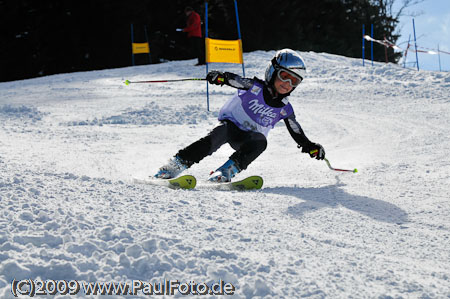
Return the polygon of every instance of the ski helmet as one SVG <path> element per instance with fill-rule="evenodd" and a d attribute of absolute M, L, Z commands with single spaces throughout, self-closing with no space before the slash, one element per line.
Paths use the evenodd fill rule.
<path fill-rule="evenodd" d="M 270 84 L 273 84 L 276 75 L 279 70 L 284 70 L 293 75 L 299 77 L 303 80 L 306 74 L 306 66 L 302 57 L 296 52 L 290 49 L 283 49 L 278 51 L 269 63 L 266 69 L 265 74 L 265 81 Z"/>

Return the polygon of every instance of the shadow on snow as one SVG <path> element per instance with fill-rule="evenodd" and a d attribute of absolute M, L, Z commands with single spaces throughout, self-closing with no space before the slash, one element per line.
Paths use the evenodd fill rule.
<path fill-rule="evenodd" d="M 385 201 L 364 196 L 355 195 L 348 193 L 340 188 L 346 185 L 339 182 L 339 178 L 337 178 L 337 184 L 316 188 L 283 187 L 267 188 L 263 189 L 263 193 L 283 194 L 296 197 L 305 201 L 289 207 L 286 214 L 299 218 L 306 213 L 317 210 L 324 207 L 335 207 L 342 206 L 346 208 L 357 212 L 379 221 L 390 223 L 401 224 L 408 222 L 408 216 L 405 211 L 393 204 Z"/>

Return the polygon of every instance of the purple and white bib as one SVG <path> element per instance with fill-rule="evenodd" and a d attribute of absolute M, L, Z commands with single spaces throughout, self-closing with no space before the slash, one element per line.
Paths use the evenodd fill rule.
<path fill-rule="evenodd" d="M 248 90 L 238 90 L 237 94 L 234 97 L 227 101 L 220 111 L 218 119 L 221 121 L 224 120 L 230 120 L 240 128 L 245 131 L 250 131 L 259 132 L 263 134 L 267 137 L 269 131 L 282 119 L 286 118 L 293 113 L 293 108 L 286 98 L 283 101 L 286 105 L 280 108 L 272 107 L 265 103 L 263 95 L 263 85 L 257 82 L 255 82 L 253 86 Z"/>

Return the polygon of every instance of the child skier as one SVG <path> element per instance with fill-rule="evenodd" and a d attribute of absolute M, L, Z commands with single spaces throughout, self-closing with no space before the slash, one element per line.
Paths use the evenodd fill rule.
<path fill-rule="evenodd" d="M 206 77 L 209 83 L 223 86 L 224 84 L 238 89 L 236 95 L 226 102 L 219 112 L 219 124 L 209 134 L 183 149 L 179 150 L 177 154 L 165 165 L 161 167 L 155 176 L 157 178 L 168 179 L 176 177 L 185 170 L 220 148 L 223 144 L 228 143 L 235 151 L 224 164 L 211 174 L 209 180 L 215 182 L 229 182 L 238 173 L 245 169 L 266 149 L 268 132 L 274 127 L 276 123 L 283 119 L 290 134 L 304 153 L 309 153 L 311 157 L 320 160 L 324 159 L 325 155 L 324 149 L 320 144 L 311 142 L 305 135 L 300 125 L 296 120 L 293 109 L 287 97 L 301 82 L 305 78 L 306 70 L 305 64 L 301 56 L 293 50 L 284 49 L 277 52 L 267 67 L 265 73 L 265 82 L 255 77 L 254 79 L 244 78 L 232 73 L 215 71 L 209 72 Z"/>

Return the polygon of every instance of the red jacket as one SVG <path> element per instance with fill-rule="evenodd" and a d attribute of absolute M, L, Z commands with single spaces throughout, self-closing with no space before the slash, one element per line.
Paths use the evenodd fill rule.
<path fill-rule="evenodd" d="M 183 29 L 183 32 L 187 32 L 188 33 L 188 37 L 202 37 L 201 24 L 201 19 L 199 15 L 199 14 L 194 11 L 192 11 L 187 20 L 187 27 Z"/>

